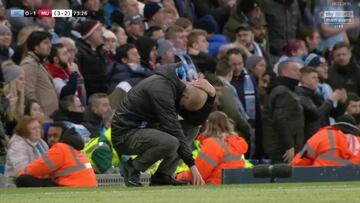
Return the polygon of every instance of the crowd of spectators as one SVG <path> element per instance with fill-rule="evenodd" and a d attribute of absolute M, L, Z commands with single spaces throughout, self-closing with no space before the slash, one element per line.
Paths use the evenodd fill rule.
<path fill-rule="evenodd" d="M 54 122 L 61 122 L 69 128 L 74 128 L 83 139 L 85 143 L 104 134 L 111 126 L 113 114 L 127 93 L 141 81 L 171 64 L 177 63 L 176 73 L 180 80 L 191 82 L 203 77 L 217 90 L 213 111 L 222 111 L 234 126 L 234 132 L 243 138 L 248 146 L 244 157 L 272 163 L 290 163 L 311 136 L 323 127 L 334 123 L 339 116 L 346 114 L 353 115 L 360 114 L 360 1 L 355 0 L 126 0 L 0 0 L 0 7 L 0 156 L 5 157 L 5 174 L 12 183 L 18 172 L 31 162 L 42 156 L 54 142 L 56 131 L 51 127 Z M 43 16 L 31 17 L 11 17 L 11 9 L 35 10 L 48 8 L 81 10 L 88 15 L 81 17 L 57 18 Z M 341 20 L 329 24 L 324 15 L 325 11 L 351 11 L 352 15 L 348 24 Z"/>

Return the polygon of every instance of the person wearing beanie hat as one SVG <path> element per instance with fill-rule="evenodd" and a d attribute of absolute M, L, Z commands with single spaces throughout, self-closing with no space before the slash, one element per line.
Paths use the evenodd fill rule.
<path fill-rule="evenodd" d="M 4 87 L 3 92 L 4 96 L 8 99 L 9 105 L 6 110 L 6 114 L 4 122 L 4 127 L 6 135 L 12 135 L 15 128 L 16 124 L 20 121 L 24 114 L 25 98 L 24 93 L 25 85 L 24 87 L 25 79 L 25 74 L 23 69 L 19 66 L 15 64 L 11 61 L 7 61 L 2 64 L 2 70 L 4 77 L 5 82 L 8 83 Z"/>
<path fill-rule="evenodd" d="M 25 73 L 25 95 L 28 99 L 32 99 L 38 101 L 46 116 L 48 116 L 54 111 L 58 108 L 58 97 L 56 89 L 52 78 L 44 64 L 45 59 L 50 55 L 52 45 L 50 40 L 51 36 L 48 32 L 42 31 L 35 31 L 30 34 L 27 40 L 28 52 L 25 58 L 21 61 L 20 66 L 24 69 Z"/>
<path fill-rule="evenodd" d="M 140 37 L 139 39 L 135 41 L 135 45 L 138 51 L 139 51 L 141 62 L 141 66 L 148 69 L 153 70 L 157 69 L 156 68 L 157 50 L 157 45 L 156 41 L 148 37 L 144 36 L 145 37 Z"/>
<path fill-rule="evenodd" d="M 211 34 L 218 33 L 219 29 L 218 23 L 217 23 L 212 15 L 206 15 L 195 21 L 194 26 L 195 28 L 204 30 L 209 34 Z"/>
<path fill-rule="evenodd" d="M 1 63 L 9 59 L 13 56 L 14 52 L 14 50 L 10 47 L 12 40 L 12 33 L 10 29 L 6 25 L 0 24 L 0 63 Z"/>
<path fill-rule="evenodd" d="M 114 60 L 114 59 L 116 52 L 116 48 L 119 46 L 117 38 L 115 34 L 111 31 L 104 28 L 103 30 L 104 46 L 105 49 L 108 50 L 109 55 L 108 56 L 108 63 L 111 64 Z"/>
<path fill-rule="evenodd" d="M 78 52 L 76 56 L 77 61 L 79 69 L 83 77 L 87 96 L 99 92 L 107 93 L 106 79 L 105 75 L 108 57 L 108 53 L 103 47 L 104 40 L 102 28 L 102 24 L 100 22 L 93 20 L 86 20 L 81 23 L 77 28 L 78 32 L 82 34 L 82 39 L 78 43 Z"/>
<path fill-rule="evenodd" d="M 158 26 L 164 28 L 162 29 L 166 29 L 165 26 L 166 26 L 165 23 L 166 21 L 164 9 L 162 4 L 160 3 L 153 2 L 149 2 L 145 4 L 144 11 L 144 15 L 146 22 L 145 26 L 145 30 L 149 29 L 149 27 L 154 26 Z"/>
<path fill-rule="evenodd" d="M 136 40 L 144 35 L 144 28 L 143 17 L 139 15 L 134 15 L 128 14 L 130 15 L 125 15 L 123 23 L 126 33 L 128 36 L 128 43 L 135 43 Z"/>
<path fill-rule="evenodd" d="M 166 40 L 160 40 L 158 43 L 158 49 L 157 49 L 159 60 L 160 65 L 170 64 L 175 63 L 175 58 L 176 50 L 174 46 L 170 41 Z"/>
<path fill-rule="evenodd" d="M 266 71 L 266 62 L 264 58 L 260 56 L 255 55 L 251 55 L 251 56 L 247 58 L 245 65 L 245 66 L 249 72 L 249 73 L 255 77 L 255 79 L 259 81 L 263 76 Z"/>

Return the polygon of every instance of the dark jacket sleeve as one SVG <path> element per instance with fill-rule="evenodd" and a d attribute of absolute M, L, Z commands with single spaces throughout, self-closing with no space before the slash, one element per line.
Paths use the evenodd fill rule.
<path fill-rule="evenodd" d="M 208 2 L 210 1 L 198 0 L 193 0 L 194 5 L 197 13 L 200 17 L 203 16 L 208 15 L 212 15 L 217 18 L 222 15 L 227 15 L 229 14 L 231 9 L 230 6 L 226 5 L 220 6 L 212 6 L 212 3 Z"/>
<path fill-rule="evenodd" d="M 308 118 L 312 120 L 316 120 L 329 116 L 330 113 L 333 107 L 333 104 L 331 100 L 328 100 L 324 101 L 322 105 L 318 107 L 313 103 L 311 99 L 305 96 L 301 95 L 300 97 L 300 101 L 304 109 L 304 113 L 307 117 Z"/>
<path fill-rule="evenodd" d="M 152 101 L 153 106 L 159 120 L 161 130 L 175 137 L 179 140 L 180 146 L 178 150 L 179 155 L 184 162 L 186 164 L 190 167 L 194 165 L 194 161 L 190 147 L 186 143 L 186 139 L 177 116 L 177 112 L 175 106 L 175 95 L 172 97 L 173 94 L 171 90 L 166 90 L 166 88 L 160 88 L 162 89 L 153 90 L 151 94 L 149 94 L 149 101 Z M 163 95 L 169 95 L 168 97 Z"/>
<path fill-rule="evenodd" d="M 295 130 L 298 126 L 297 127 L 297 123 L 294 122 L 294 116 L 299 116 L 297 110 L 299 107 L 297 106 L 298 104 L 294 99 L 291 94 L 287 92 L 283 92 L 282 94 L 277 95 L 277 96 L 274 101 L 273 113 L 273 117 L 275 126 L 274 127 L 278 130 L 275 132 L 278 132 L 282 142 L 283 146 L 285 149 L 289 149 L 293 147 L 295 147 L 296 143 L 295 144 L 297 130 Z"/>
<path fill-rule="evenodd" d="M 93 153 L 91 158 L 92 160 L 95 164 L 100 173 L 105 173 L 108 169 L 112 167 L 112 153 L 111 149 L 108 144 L 104 144 L 103 146 L 99 146 Z"/>
<path fill-rule="evenodd" d="M 215 97 L 215 96 L 213 97 L 208 97 L 206 102 L 205 104 L 200 110 L 192 112 L 188 111 L 182 110 L 179 112 L 180 116 L 193 125 L 196 126 L 203 124 L 207 119 L 213 108 Z"/>

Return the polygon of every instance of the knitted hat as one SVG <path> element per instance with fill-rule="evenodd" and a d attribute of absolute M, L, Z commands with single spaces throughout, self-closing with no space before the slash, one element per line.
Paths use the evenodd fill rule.
<path fill-rule="evenodd" d="M 4 82 L 7 83 L 8 83 L 16 79 L 16 78 L 22 74 L 24 74 L 24 70 L 19 66 L 15 64 L 4 64 L 2 68 L 3 78 L 4 76 Z"/>
<path fill-rule="evenodd" d="M 258 0 L 244 0 L 242 1 L 241 1 L 239 6 L 241 11 L 246 14 L 253 10 L 253 9 L 258 7 L 260 6 L 258 2 Z"/>
<path fill-rule="evenodd" d="M 130 24 L 138 23 L 143 21 L 143 17 L 140 15 L 126 15 L 125 17 L 124 15 L 124 19 L 123 23 L 125 27 L 126 26 Z"/>
<path fill-rule="evenodd" d="M 206 15 L 195 21 L 194 26 L 195 28 L 204 30 L 208 33 L 217 33 L 219 29 L 216 21 L 213 16 L 209 15 Z"/>
<path fill-rule="evenodd" d="M 99 21 L 93 20 L 85 20 L 80 23 L 79 26 L 76 27 L 76 31 L 78 31 L 81 35 L 83 39 L 85 39 L 89 37 L 94 33 L 97 28 L 101 26 L 101 23 Z"/>
<path fill-rule="evenodd" d="M 172 48 L 175 48 L 173 44 L 168 40 L 161 40 L 158 42 L 158 46 L 157 53 L 158 51 L 158 56 L 161 57 L 166 53 L 166 51 Z"/>
<path fill-rule="evenodd" d="M 12 34 L 11 30 L 9 29 L 10 28 L 3 24 L 0 24 L 0 35 L 8 34 L 8 33 Z"/>
<path fill-rule="evenodd" d="M 322 57 L 319 56 L 319 55 L 311 53 L 311 54 L 308 55 L 303 58 L 304 62 L 306 66 L 314 67 L 315 68 L 323 64 L 326 64 L 326 60 Z"/>
<path fill-rule="evenodd" d="M 147 18 L 147 20 L 152 18 L 155 14 L 163 8 L 163 5 L 160 3 L 152 2 L 148 2 L 150 3 L 146 3 L 144 9 L 144 16 L 146 20 Z"/>
<path fill-rule="evenodd" d="M 50 39 L 51 41 L 52 36 L 51 34 L 45 31 L 33 31 L 28 38 L 26 42 L 27 43 L 27 47 L 29 51 L 34 51 L 35 47 L 36 46 L 40 44 L 43 40 Z"/>
<path fill-rule="evenodd" d="M 264 58 L 256 55 L 251 55 L 251 56 L 247 58 L 245 66 L 248 70 L 252 69 L 255 65 L 263 59 Z"/>
<path fill-rule="evenodd" d="M 111 31 L 106 29 L 104 29 L 103 33 L 103 37 L 106 39 L 116 39 L 117 41 L 117 38 L 115 34 Z"/>

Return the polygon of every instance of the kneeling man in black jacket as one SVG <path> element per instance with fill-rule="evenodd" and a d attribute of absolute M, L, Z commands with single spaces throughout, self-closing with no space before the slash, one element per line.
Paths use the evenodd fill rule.
<path fill-rule="evenodd" d="M 199 125 L 205 122 L 212 109 L 215 96 L 215 89 L 204 79 L 200 79 L 187 83 L 180 80 L 177 74 L 182 65 L 174 64 L 163 67 L 160 67 L 156 73 L 142 81 L 132 89 L 121 102 L 116 112 L 112 121 L 112 139 L 113 145 L 119 154 L 126 155 L 139 155 L 134 159 L 130 159 L 124 166 L 121 172 L 127 186 L 142 186 L 140 182 L 140 172 L 145 171 L 153 164 L 159 160 L 163 160 L 156 172 L 151 178 L 151 185 L 176 185 L 181 184 L 172 177 L 179 163 L 180 158 L 188 165 L 192 173 L 193 184 L 205 184 L 194 163 L 191 150 L 190 145 L 197 134 Z M 184 119 L 179 122 L 178 114 Z"/>

